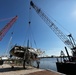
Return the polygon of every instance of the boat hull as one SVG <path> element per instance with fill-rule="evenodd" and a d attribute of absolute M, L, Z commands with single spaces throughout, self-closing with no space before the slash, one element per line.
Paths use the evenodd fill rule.
<path fill-rule="evenodd" d="M 37 58 L 37 54 L 31 50 L 33 50 L 33 48 L 30 48 L 18 46 L 14 46 L 10 51 L 10 55 L 22 58 L 24 59 L 24 55 L 26 59 L 30 59 L 28 58 L 33 59 Z"/>
<path fill-rule="evenodd" d="M 59 72 L 69 75 L 76 75 L 76 62 L 56 62 L 57 70 Z"/>

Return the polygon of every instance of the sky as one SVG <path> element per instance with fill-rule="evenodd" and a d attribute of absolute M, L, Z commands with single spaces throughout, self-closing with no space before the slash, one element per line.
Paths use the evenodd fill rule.
<path fill-rule="evenodd" d="M 0 30 L 9 22 L 12 18 L 13 17 L 17 15 L 18 17 L 17 21 L 16 21 L 4 37 L 0 42 L 0 55 L 5 55 L 6 51 L 10 49 L 10 47 L 15 45 L 15 44 L 23 46 L 27 46 L 26 44 L 29 37 L 31 44 L 32 42 L 32 47 L 40 49 L 45 52 L 46 55 L 55 55 L 59 56 L 60 55 L 60 51 L 63 50 L 66 55 L 66 53 L 64 48 L 65 46 L 64 44 L 56 35 L 47 25 L 40 17 L 35 11 L 33 8 L 29 9 L 30 7 L 30 0 L 0 0 Z M 75 40 L 76 36 L 76 32 L 75 34 L 76 26 L 76 0 L 31 0 L 41 9 L 42 9 L 43 12 L 49 17 L 51 21 L 53 21 L 58 28 L 67 36 L 70 32 L 73 36 Z M 12 37 L 10 45 L 9 42 L 11 37 Z M 71 49 L 70 51 L 68 47 L 68 49 L 70 54 L 71 54 Z M 31 22 L 30 25 L 30 29 L 29 26 L 29 21 Z M 6 19 L 8 20 L 3 20 L 2 22 L 2 19 Z M 13 33 L 13 34 L 10 33 L 14 32 Z M 11 18 L 11 19 L 7 19 L 10 18 Z M 35 40 L 35 44 L 34 42 Z"/>

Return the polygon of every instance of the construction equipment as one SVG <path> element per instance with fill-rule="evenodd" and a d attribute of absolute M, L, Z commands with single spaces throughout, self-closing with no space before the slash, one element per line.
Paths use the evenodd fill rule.
<path fill-rule="evenodd" d="M 76 44 L 75 44 L 74 40 L 71 34 L 67 36 L 69 36 L 69 38 L 66 36 L 66 35 L 63 34 L 63 32 L 47 17 L 47 15 L 31 1 L 30 4 L 32 6 L 32 8 L 34 8 L 38 15 L 43 19 L 43 20 L 51 29 L 61 40 L 66 45 L 72 50 L 73 56 L 76 56 Z M 70 38 L 70 39 L 69 39 Z"/>
<path fill-rule="evenodd" d="M 18 16 L 15 16 L 7 25 L 6 24 L 4 28 L 2 28 L 2 30 L 0 32 L 0 41 L 1 41 L 7 32 L 12 26 L 15 21 L 17 20 Z"/>

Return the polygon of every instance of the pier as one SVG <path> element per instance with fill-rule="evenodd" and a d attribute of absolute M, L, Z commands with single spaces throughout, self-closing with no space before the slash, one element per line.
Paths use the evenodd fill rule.
<path fill-rule="evenodd" d="M 61 74 L 61 73 L 50 70 L 38 69 L 34 67 L 28 66 L 26 66 L 26 70 L 25 68 L 24 70 L 22 66 L 16 66 L 12 69 L 10 65 L 6 64 L 4 64 L 0 66 L 0 75 L 63 75 L 65 74 Z"/>

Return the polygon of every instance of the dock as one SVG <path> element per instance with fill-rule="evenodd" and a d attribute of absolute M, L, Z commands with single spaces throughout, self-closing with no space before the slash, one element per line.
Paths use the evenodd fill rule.
<path fill-rule="evenodd" d="M 28 66 L 26 66 L 26 70 L 25 68 L 24 70 L 22 66 L 16 66 L 12 69 L 10 65 L 4 64 L 5 65 L 1 65 L 0 68 L 0 75 L 66 75 L 64 74 L 50 70 L 38 69 L 34 67 Z"/>

